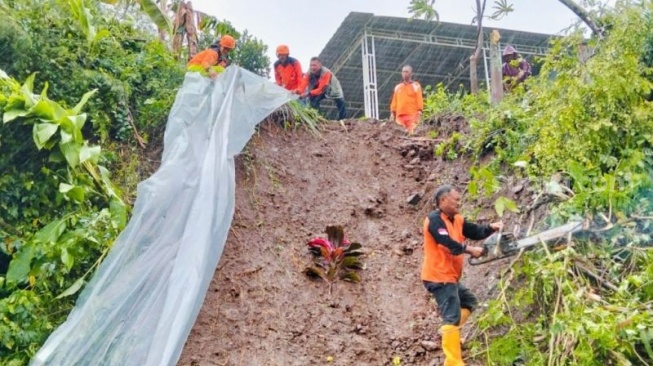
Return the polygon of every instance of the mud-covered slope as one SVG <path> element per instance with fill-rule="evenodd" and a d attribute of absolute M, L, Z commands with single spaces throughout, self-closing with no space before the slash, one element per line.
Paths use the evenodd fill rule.
<path fill-rule="evenodd" d="M 441 349 L 423 346 L 423 340 L 439 345 L 439 321 L 434 304 L 422 286 L 419 276 L 422 256 L 421 241 L 421 224 L 435 186 L 446 181 L 463 187 L 468 178 L 468 164 L 463 161 L 447 162 L 432 158 L 433 141 L 427 138 L 409 140 L 398 126 L 371 121 L 350 121 L 344 125 L 333 123 L 317 138 L 304 131 L 289 133 L 268 127 L 255 137 L 244 154 L 238 158 L 236 211 L 229 239 L 198 319 L 185 346 L 179 365 L 242 365 L 247 366 L 328 365 L 390 365 L 394 356 L 400 356 L 403 365 L 440 365 Z M 360 273 L 362 280 L 359 284 L 337 282 L 329 296 L 327 283 L 310 281 L 302 272 L 311 261 L 305 244 L 310 238 L 323 235 L 325 227 L 332 224 L 343 225 L 349 239 L 362 243 L 366 255 L 362 257 L 365 267 Z M 467 267 L 464 282 L 481 298 L 487 296 L 497 266 Z M 428 197 L 415 206 L 407 205 L 407 198 L 418 191 Z"/>

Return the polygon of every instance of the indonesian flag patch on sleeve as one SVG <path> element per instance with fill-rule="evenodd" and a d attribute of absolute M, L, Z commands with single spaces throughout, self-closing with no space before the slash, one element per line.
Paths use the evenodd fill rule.
<path fill-rule="evenodd" d="M 448 236 L 448 232 L 446 228 L 439 228 L 437 232 L 438 232 L 439 235 Z"/>

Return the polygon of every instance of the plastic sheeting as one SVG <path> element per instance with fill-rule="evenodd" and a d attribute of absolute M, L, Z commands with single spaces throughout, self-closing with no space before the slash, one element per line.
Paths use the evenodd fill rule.
<path fill-rule="evenodd" d="M 199 311 L 223 249 L 234 212 L 235 186 L 234 156 L 241 151 L 254 132 L 255 125 L 292 97 L 287 91 L 269 81 L 233 65 L 214 81 L 193 73 L 188 73 L 170 114 L 165 135 L 162 163 L 156 173 L 138 186 L 138 194 L 131 220 L 94 276 L 80 295 L 76 305 L 66 320 L 47 340 L 30 365 L 147 365 L 156 366 L 176 364 Z"/>

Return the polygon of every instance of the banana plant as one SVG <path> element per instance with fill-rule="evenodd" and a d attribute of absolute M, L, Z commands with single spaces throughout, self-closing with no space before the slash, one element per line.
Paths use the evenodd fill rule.
<path fill-rule="evenodd" d="M 46 83 L 40 94 L 33 94 L 35 74 L 31 74 L 22 85 L 0 69 L 0 88 L 3 92 L 0 96 L 0 114 L 3 125 L 14 124 L 31 125 L 34 145 L 40 150 L 50 150 L 49 161 L 55 163 L 65 163 L 68 171 L 60 180 L 58 190 L 65 199 L 81 205 L 93 198 L 101 198 L 108 206 L 94 217 L 98 220 L 108 219 L 115 230 L 122 230 L 127 222 L 127 207 L 117 193 L 110 179 L 108 170 L 99 164 L 101 148 L 85 139 L 82 132 L 87 116 L 82 110 L 90 98 L 95 94 L 96 90 L 88 91 L 73 108 L 66 108 L 47 97 L 48 84 Z M 90 238 L 78 236 L 82 231 L 71 232 L 66 230 L 75 227 L 79 212 L 75 211 L 49 224 L 35 234 L 34 239 L 38 243 L 51 246 L 59 242 L 78 243 Z M 29 273 L 36 271 L 31 264 L 38 251 L 33 241 L 29 242 L 18 249 L 9 265 L 6 277 L 7 285 L 14 287 L 28 279 L 32 287 L 37 279 Z M 99 261 L 59 297 L 70 296 L 80 289 L 87 275 L 98 265 Z M 62 247 L 61 259 L 68 269 L 72 268 L 74 259 L 66 249 Z M 67 239 L 61 242 L 60 238 Z"/>
<path fill-rule="evenodd" d="M 173 29 L 173 22 L 171 18 L 168 14 L 168 5 L 166 0 L 101 0 L 101 2 L 109 5 L 130 7 L 133 5 L 138 4 L 143 12 L 145 13 L 156 26 L 162 39 L 164 34 L 166 33 L 172 36 L 174 34 Z"/>
<path fill-rule="evenodd" d="M 220 21 L 215 17 L 199 11 L 195 11 L 198 17 L 198 29 L 203 32 L 214 32 L 218 35 L 222 35 L 226 34 L 230 35 L 236 39 L 239 39 L 241 35 L 233 26 L 229 21 L 224 20 Z"/>
<path fill-rule="evenodd" d="M 57 3 L 62 9 L 68 9 L 73 18 L 83 33 L 89 47 L 90 48 L 104 38 L 110 37 L 111 33 L 107 29 L 96 30 L 94 22 L 94 18 L 89 7 L 87 5 L 87 0 L 58 0 Z M 2 11 L 3 6 L 0 2 L 0 11 Z"/>
<path fill-rule="evenodd" d="M 7 75 L 4 71 L 0 70 L 0 84 L 12 92 L 7 97 L 0 95 L 2 121 L 3 125 L 13 122 L 32 125 L 34 143 L 39 150 L 45 149 L 51 151 L 50 161 L 59 162 L 66 162 L 71 173 L 69 181 L 60 183 L 59 190 L 63 195 L 72 200 L 80 202 L 84 200 L 87 193 L 94 193 L 77 184 L 74 173 L 81 167 L 92 177 L 101 193 L 109 202 L 122 210 L 126 207 L 107 179 L 106 169 L 98 165 L 101 151 L 100 146 L 90 144 L 82 135 L 82 130 L 87 118 L 86 114 L 81 112 L 84 106 L 97 90 L 93 90 L 86 93 L 75 107 L 67 109 L 47 97 L 48 84 L 46 83 L 40 95 L 33 94 L 35 74 L 30 75 L 22 85 Z"/>

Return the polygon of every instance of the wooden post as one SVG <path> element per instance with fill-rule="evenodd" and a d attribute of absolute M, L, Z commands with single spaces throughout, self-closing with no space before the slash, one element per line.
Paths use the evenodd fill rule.
<path fill-rule="evenodd" d="M 491 96 L 490 100 L 492 104 L 496 104 L 500 103 L 503 97 L 503 88 L 502 65 L 501 51 L 499 47 L 500 34 L 497 30 L 493 30 L 490 37 L 490 63 L 491 85 L 490 84 Z"/>

